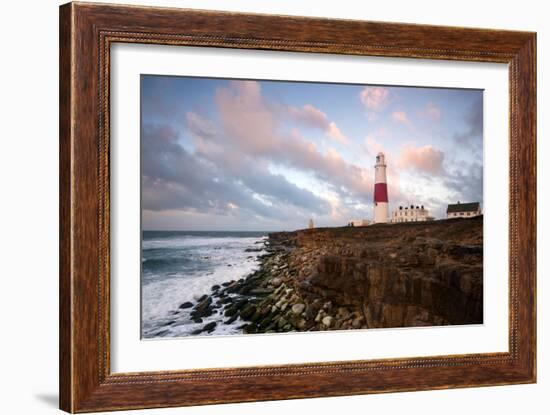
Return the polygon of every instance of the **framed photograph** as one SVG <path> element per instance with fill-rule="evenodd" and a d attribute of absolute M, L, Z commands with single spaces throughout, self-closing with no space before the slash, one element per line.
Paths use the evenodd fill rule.
<path fill-rule="evenodd" d="M 536 382 L 536 156 L 536 34 L 525 32 L 97 4 L 69 3 L 60 7 L 60 407 L 68 413 L 528 383 Z"/>

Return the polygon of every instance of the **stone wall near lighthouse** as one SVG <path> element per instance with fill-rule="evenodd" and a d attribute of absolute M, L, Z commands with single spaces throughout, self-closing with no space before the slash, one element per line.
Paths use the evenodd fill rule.
<path fill-rule="evenodd" d="M 389 211 L 388 198 L 386 174 L 386 167 L 384 154 L 380 152 L 376 157 L 375 172 L 374 199 L 374 223 L 387 223 L 389 219 Z"/>

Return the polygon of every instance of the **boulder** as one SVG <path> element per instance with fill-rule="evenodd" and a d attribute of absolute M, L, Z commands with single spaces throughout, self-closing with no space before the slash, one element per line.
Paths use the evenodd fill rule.
<path fill-rule="evenodd" d="M 282 279 L 278 277 L 275 277 L 270 280 L 270 284 L 274 287 L 279 287 L 282 283 Z"/>
<path fill-rule="evenodd" d="M 247 319 L 248 319 L 254 315 L 256 311 L 256 306 L 252 304 L 248 304 L 247 306 L 243 308 L 240 312 L 240 317 L 246 320 Z"/>
<path fill-rule="evenodd" d="M 192 317 L 206 317 L 212 315 L 212 298 L 207 296 L 202 296 L 203 300 L 202 300 L 196 305 L 191 313 Z"/>
<path fill-rule="evenodd" d="M 206 331 L 210 333 L 214 330 L 217 324 L 216 322 L 210 322 L 203 327 L 202 331 Z"/>
<path fill-rule="evenodd" d="M 300 314 L 304 311 L 306 307 L 305 304 L 301 303 L 296 303 L 298 304 L 294 304 L 291 309 L 293 314 Z"/>
<path fill-rule="evenodd" d="M 331 327 L 332 326 L 334 322 L 334 318 L 331 316 L 325 316 L 322 320 L 323 325 L 327 327 Z"/>
<path fill-rule="evenodd" d="M 235 314 L 228 319 L 229 320 L 224 321 L 224 325 L 225 324 L 227 325 L 232 323 L 237 320 L 238 316 L 238 314 Z"/>

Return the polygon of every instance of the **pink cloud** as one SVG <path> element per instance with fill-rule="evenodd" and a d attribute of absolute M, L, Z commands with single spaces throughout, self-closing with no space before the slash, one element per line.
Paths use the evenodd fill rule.
<path fill-rule="evenodd" d="M 368 86 L 363 89 L 360 93 L 360 99 L 363 104 L 368 109 L 374 111 L 378 111 L 384 108 L 388 102 L 389 96 L 389 91 L 387 88 L 379 87 L 372 87 Z"/>
<path fill-rule="evenodd" d="M 245 148 L 249 154 L 262 154 L 273 150 L 276 141 L 273 135 L 275 124 L 274 115 L 264 104 L 260 91 L 260 83 L 253 81 L 233 81 L 230 88 L 222 88 L 218 89 L 215 99 L 224 134 L 233 139 L 233 143 Z"/>
<path fill-rule="evenodd" d="M 343 144 L 349 144 L 349 140 L 348 139 L 341 131 L 334 122 L 331 122 L 328 129 L 327 134 L 330 138 Z"/>
<path fill-rule="evenodd" d="M 402 111 L 396 111 L 392 113 L 392 117 L 393 121 L 407 125 L 410 125 L 410 122 L 406 113 Z"/>
<path fill-rule="evenodd" d="M 291 117 L 296 120 L 309 126 L 316 128 L 325 129 L 329 122 L 327 115 L 322 111 L 309 104 L 307 104 L 300 108 L 292 106 L 287 107 L 288 112 Z"/>
<path fill-rule="evenodd" d="M 373 171 L 347 162 L 334 148 L 323 154 L 312 141 L 307 139 L 296 129 L 288 133 L 281 133 L 278 125 L 283 122 L 285 114 L 261 96 L 260 84 L 252 81 L 241 82 L 245 85 L 234 82 L 230 88 L 220 88 L 217 92 L 215 100 L 220 122 L 217 135 L 203 134 L 212 130 L 205 120 L 198 121 L 197 114 L 187 117 L 187 126 L 194 138 L 197 151 L 200 155 L 219 165 L 223 165 L 237 169 L 236 163 L 245 167 L 249 161 L 259 162 L 260 158 L 310 172 L 340 190 L 345 189 L 358 197 L 369 198 L 372 193 Z M 344 136 L 335 124 L 330 122 L 326 131 L 329 136 L 338 141 L 342 141 Z M 300 115 L 309 116 L 308 120 L 318 120 L 322 118 L 314 107 L 308 108 Z"/>
<path fill-rule="evenodd" d="M 428 145 L 421 147 L 416 147 L 411 144 L 402 146 L 397 163 L 400 168 L 407 169 L 412 169 L 431 174 L 437 174 L 443 172 L 443 167 L 444 153 L 430 145 Z"/>
<path fill-rule="evenodd" d="M 364 145 L 373 161 L 365 160 L 365 167 L 347 162 L 335 148 L 329 148 L 325 153 L 296 129 L 286 134 L 281 132 L 279 125 L 289 116 L 289 112 L 285 111 L 265 99 L 262 95 L 259 86 L 248 83 L 244 86 L 223 88 L 217 91 L 216 105 L 220 123 L 216 124 L 196 114 L 187 116 L 187 127 L 194 132 L 196 150 L 201 156 L 233 174 L 241 174 L 253 164 L 264 161 L 277 163 L 311 173 L 331 186 L 339 196 L 332 203 L 336 206 L 343 206 L 343 199 L 348 195 L 360 198 L 368 202 L 372 197 L 374 156 L 380 151 L 384 152 L 388 161 L 388 188 L 391 200 L 395 201 L 403 199 L 400 187 L 399 172 L 400 168 L 412 168 L 423 171 L 436 170 L 437 160 L 430 156 L 432 152 L 423 148 L 417 149 L 412 146 L 405 148 L 399 157 L 393 157 L 376 138 L 389 134 L 384 130 L 378 130 L 365 138 Z M 326 114 L 312 106 L 291 109 L 292 118 L 320 129 L 328 122 L 330 134 L 337 138 L 339 131 L 336 125 L 328 121 Z"/>
<path fill-rule="evenodd" d="M 433 104 L 434 103 L 429 102 L 426 107 L 424 114 L 428 117 L 434 120 L 439 120 L 441 117 L 441 110 Z"/>
<path fill-rule="evenodd" d="M 320 110 L 309 104 L 307 104 L 300 108 L 291 106 L 287 107 L 288 113 L 292 119 L 313 128 L 319 129 L 325 132 L 328 137 L 342 144 L 349 144 L 349 140 L 341 131 L 334 122 L 329 121 L 327 114 Z"/>
<path fill-rule="evenodd" d="M 370 135 L 365 138 L 364 144 L 366 150 L 369 155 L 370 156 L 374 158 L 379 152 L 383 152 L 383 153 L 387 152 L 384 149 L 383 145 L 376 140 L 372 135 Z"/>

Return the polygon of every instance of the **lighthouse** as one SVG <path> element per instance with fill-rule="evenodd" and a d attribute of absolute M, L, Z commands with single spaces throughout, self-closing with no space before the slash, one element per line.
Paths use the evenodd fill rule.
<path fill-rule="evenodd" d="M 374 223 L 387 223 L 389 215 L 388 197 L 386 177 L 386 167 L 384 154 L 381 151 L 376 157 L 375 174 L 374 197 Z"/>

